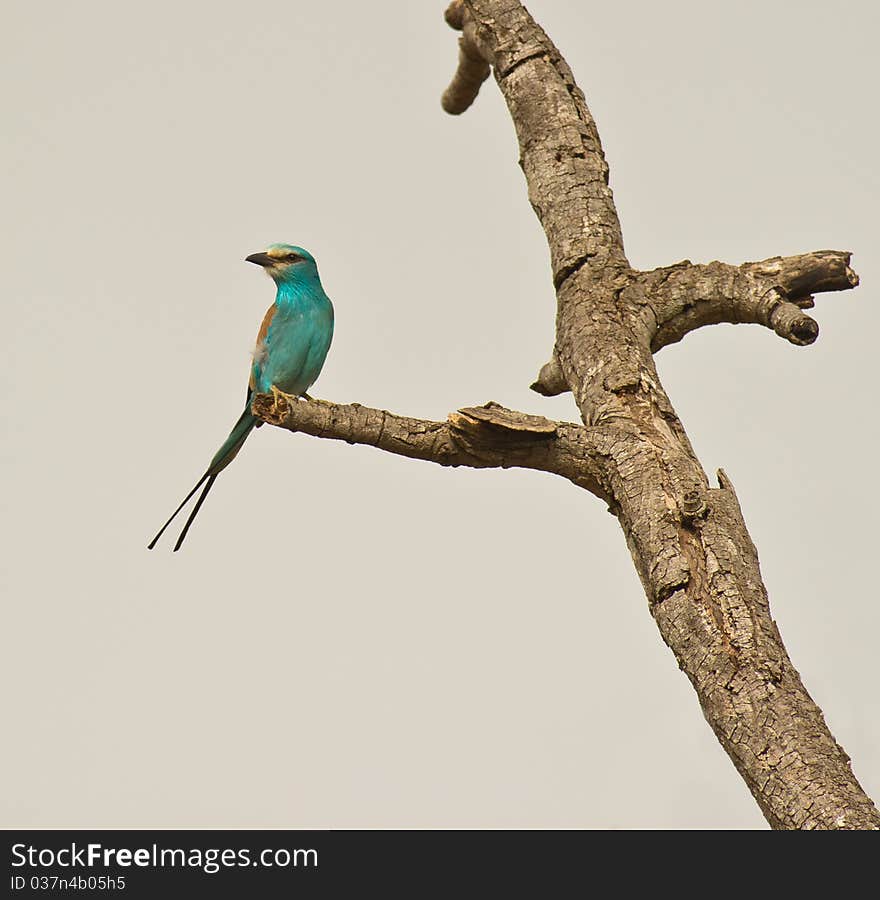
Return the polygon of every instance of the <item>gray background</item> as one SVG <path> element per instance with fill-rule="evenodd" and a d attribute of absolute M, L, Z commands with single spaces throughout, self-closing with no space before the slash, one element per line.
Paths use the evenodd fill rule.
<path fill-rule="evenodd" d="M 276 240 L 300 243 L 314 252 L 337 313 L 337 336 L 314 394 L 430 418 L 487 399 L 558 418 L 576 416 L 571 398 L 541 399 L 526 388 L 552 347 L 554 308 L 545 240 L 527 202 L 511 123 L 493 83 L 460 120 L 442 114 L 438 100 L 456 61 L 456 36 L 442 23 L 442 3 L 232 3 L 5 3 L 1 61 L 6 146 L 3 151 L 3 600 L 2 825 L 37 826 L 458 826 L 765 827 L 757 808 L 702 718 L 693 692 L 657 633 L 618 526 L 595 498 L 540 473 L 454 471 L 264 427 L 219 482 L 181 554 L 144 545 L 205 466 L 240 412 L 253 339 L 273 289 L 242 257 Z M 877 692 L 877 422 L 875 368 L 880 258 L 877 248 L 876 4 L 744 2 L 710 10 L 701 2 L 591 4 L 535 0 L 530 8 L 568 57 L 600 126 L 631 261 L 643 269 L 683 259 L 739 261 L 825 248 L 852 249 L 862 288 L 819 298 L 820 341 L 802 350 L 755 326 L 707 328 L 657 356 L 661 376 L 708 471 L 723 465 L 736 486 L 760 554 L 774 613 L 793 659 L 868 791 L 880 796 L 880 703 Z"/>

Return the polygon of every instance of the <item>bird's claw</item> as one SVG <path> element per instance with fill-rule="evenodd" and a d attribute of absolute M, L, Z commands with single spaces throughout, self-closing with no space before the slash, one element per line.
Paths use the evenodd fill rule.
<path fill-rule="evenodd" d="M 282 392 L 273 384 L 271 388 L 273 399 L 272 411 L 273 415 L 280 418 L 285 416 L 289 408 L 287 396 Z"/>
<path fill-rule="evenodd" d="M 289 395 L 283 392 L 274 385 L 271 385 L 271 391 L 273 398 L 273 404 L 271 410 L 273 416 L 280 418 L 284 418 L 290 409 L 290 405 L 292 401 L 307 401 L 316 402 L 309 394 L 305 393 L 298 395 Z"/>

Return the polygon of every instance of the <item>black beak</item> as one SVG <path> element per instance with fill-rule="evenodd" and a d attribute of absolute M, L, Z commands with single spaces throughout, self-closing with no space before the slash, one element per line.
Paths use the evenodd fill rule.
<path fill-rule="evenodd" d="M 272 266 L 275 262 L 275 260 L 265 252 L 259 252 L 250 255 L 245 258 L 245 261 L 259 265 L 263 267 Z"/>

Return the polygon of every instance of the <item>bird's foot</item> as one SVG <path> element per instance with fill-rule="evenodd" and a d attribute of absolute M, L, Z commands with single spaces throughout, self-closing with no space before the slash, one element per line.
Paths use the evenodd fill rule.
<path fill-rule="evenodd" d="M 272 415 L 280 418 L 284 418 L 289 409 L 288 397 L 273 384 L 271 387 L 271 391 L 273 398 Z"/>

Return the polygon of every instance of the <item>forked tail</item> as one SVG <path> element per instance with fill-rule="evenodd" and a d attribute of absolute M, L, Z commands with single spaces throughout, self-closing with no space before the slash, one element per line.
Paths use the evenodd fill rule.
<path fill-rule="evenodd" d="M 220 472 L 230 464 L 240 450 L 251 431 L 258 421 L 250 411 L 250 394 L 245 409 L 224 443 L 213 458 L 207 470 L 195 486 L 187 495 L 149 544 L 147 549 L 153 549 L 166 529 L 189 501 L 204 484 L 204 488 L 197 500 L 172 550 L 177 551 L 182 544 L 188 531 Z"/>

